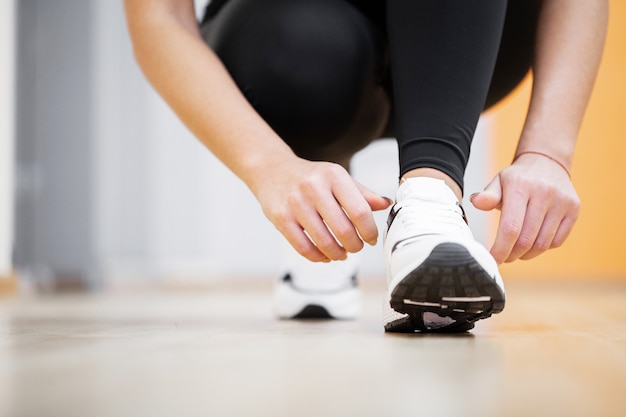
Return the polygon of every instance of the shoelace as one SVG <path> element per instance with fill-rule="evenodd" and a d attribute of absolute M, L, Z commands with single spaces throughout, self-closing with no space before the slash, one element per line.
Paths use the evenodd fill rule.
<path fill-rule="evenodd" d="M 461 206 L 457 204 L 453 205 L 414 199 L 407 199 L 396 204 L 394 208 L 395 212 L 401 211 L 398 215 L 400 221 L 402 222 L 406 232 L 414 234 L 433 231 L 438 233 L 445 232 L 463 232 L 467 225 L 466 225 L 464 212 Z"/>

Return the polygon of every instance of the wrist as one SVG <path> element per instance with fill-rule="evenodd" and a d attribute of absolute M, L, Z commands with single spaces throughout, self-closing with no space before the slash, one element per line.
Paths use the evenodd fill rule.
<path fill-rule="evenodd" d="M 570 174 L 573 161 L 576 137 L 573 135 L 559 135 L 555 132 L 554 134 L 542 134 L 536 131 L 531 133 L 525 128 L 518 145 L 515 153 L 514 160 L 518 159 L 522 154 L 532 154 L 541 155 L 552 160 L 559 165 Z"/>
<path fill-rule="evenodd" d="M 282 170 L 291 165 L 299 159 L 288 146 L 282 142 L 276 147 L 268 147 L 260 151 L 251 153 L 240 161 L 237 174 L 242 181 L 246 184 L 253 194 L 259 195 L 259 190 L 269 181 L 270 184 L 276 181 L 277 171 Z"/>
<path fill-rule="evenodd" d="M 562 168 L 567 174 L 571 178 L 570 168 L 560 161 L 554 157 L 546 153 L 540 151 L 526 150 L 521 152 L 517 152 L 514 158 L 513 162 L 517 161 L 521 156 L 526 155 L 535 155 L 540 157 L 545 158 L 551 161 Z"/>

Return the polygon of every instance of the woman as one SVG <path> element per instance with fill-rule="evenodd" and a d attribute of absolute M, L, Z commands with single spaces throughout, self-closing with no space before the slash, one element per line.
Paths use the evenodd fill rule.
<path fill-rule="evenodd" d="M 386 0 L 219 0 L 209 5 L 201 25 L 196 22 L 192 0 L 125 0 L 125 6 L 136 58 L 148 79 L 195 135 L 251 189 L 267 216 L 298 253 L 310 261 L 328 263 L 331 280 L 291 271 L 277 287 L 278 315 L 291 318 L 310 304 L 319 304 L 334 317 L 354 316 L 356 301 L 350 270 L 341 261 L 379 238 L 372 211 L 386 209 L 393 203 L 353 181 L 346 169 L 353 154 L 376 138 L 394 135 L 398 141 L 401 179 L 384 242 L 389 289 L 384 322 L 386 331 L 463 331 L 504 308 L 504 289 L 496 264 L 534 257 L 565 242 L 578 216 L 579 201 L 569 176 L 576 138 L 599 64 L 607 24 L 607 1 L 572 2 L 567 0 Z M 480 113 L 509 93 L 532 66 L 534 77 L 532 99 L 514 159 L 471 202 L 480 210 L 502 209 L 496 238 L 490 252 L 472 238 L 462 212 L 463 178 L 472 139 Z"/>

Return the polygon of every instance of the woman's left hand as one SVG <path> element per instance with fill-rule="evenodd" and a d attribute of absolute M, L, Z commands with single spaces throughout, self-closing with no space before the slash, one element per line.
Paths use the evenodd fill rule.
<path fill-rule="evenodd" d="M 509 167 L 502 170 L 487 186 L 484 191 L 473 195 L 469 199 L 475 207 L 481 210 L 501 209 L 501 215 L 495 241 L 490 252 L 498 263 L 511 262 L 517 259 L 531 259 L 549 249 L 561 246 L 569 235 L 579 215 L 580 201 L 567 172 L 558 163 L 546 156 L 532 153 L 521 154 Z"/>

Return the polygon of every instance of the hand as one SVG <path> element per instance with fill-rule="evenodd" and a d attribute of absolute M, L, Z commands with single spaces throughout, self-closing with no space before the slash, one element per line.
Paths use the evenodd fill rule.
<path fill-rule="evenodd" d="M 472 196 L 470 200 L 475 207 L 481 210 L 501 209 L 501 215 L 495 241 L 490 251 L 498 263 L 511 262 L 517 259 L 531 259 L 551 248 L 555 248 L 562 245 L 570 233 L 579 214 L 580 201 L 567 172 L 558 164 L 545 156 L 536 154 L 521 154 L 512 165 L 501 171 L 483 191 Z"/>
<path fill-rule="evenodd" d="M 255 192 L 266 216 L 300 254 L 312 261 L 344 260 L 349 252 L 358 252 L 364 247 L 363 241 L 374 245 L 378 237 L 378 231 L 374 220 L 372 211 L 387 209 L 391 201 L 374 193 L 352 179 L 348 172 L 339 165 L 327 162 L 313 162 L 297 158 L 274 168 L 269 172 L 264 172 L 265 179 L 262 186 Z"/>

